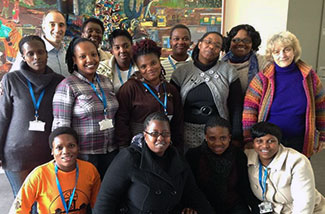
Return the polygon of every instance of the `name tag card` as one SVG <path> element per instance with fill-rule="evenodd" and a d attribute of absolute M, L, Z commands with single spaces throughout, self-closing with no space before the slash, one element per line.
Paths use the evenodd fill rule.
<path fill-rule="evenodd" d="M 29 131 L 37 131 L 44 132 L 45 130 L 45 122 L 43 122 L 39 120 L 33 120 L 35 121 L 30 121 L 29 124 Z"/>
<path fill-rule="evenodd" d="M 105 119 L 99 122 L 100 129 L 101 131 L 104 130 L 109 129 L 114 127 L 113 124 L 112 119 Z"/>

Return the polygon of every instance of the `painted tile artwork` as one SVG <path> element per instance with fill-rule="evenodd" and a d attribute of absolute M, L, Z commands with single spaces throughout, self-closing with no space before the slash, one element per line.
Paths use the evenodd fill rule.
<path fill-rule="evenodd" d="M 117 28 L 125 28 L 133 35 L 134 42 L 143 38 L 150 38 L 156 41 L 159 45 L 163 47 L 163 56 L 167 56 L 170 51 L 169 46 L 169 35 L 171 27 L 176 24 L 181 23 L 186 25 L 191 29 L 192 39 L 194 43 L 207 31 L 221 31 L 222 21 L 222 8 L 223 0 L 114 0 L 116 1 L 108 0 L 1 0 L 0 6 L 0 77 L 9 70 L 18 52 L 18 42 L 23 36 L 32 34 L 41 35 L 41 22 L 44 12 L 50 9 L 58 9 L 66 14 L 68 27 L 65 40 L 66 45 L 73 36 L 80 35 L 80 27 L 84 19 L 93 16 L 100 18 L 104 23 L 105 28 L 104 39 L 102 46 L 103 49 L 108 49 L 107 39 L 110 32 Z"/>

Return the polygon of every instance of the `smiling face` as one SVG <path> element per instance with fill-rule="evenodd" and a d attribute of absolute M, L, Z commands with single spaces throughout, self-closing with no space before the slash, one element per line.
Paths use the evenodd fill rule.
<path fill-rule="evenodd" d="M 137 57 L 136 62 L 138 68 L 143 78 L 152 85 L 155 86 L 159 84 L 160 82 L 160 77 L 162 68 L 160 62 L 160 61 L 157 55 L 153 53 L 148 54 L 142 55 Z"/>
<path fill-rule="evenodd" d="M 235 56 L 240 57 L 244 57 L 249 54 L 252 48 L 252 40 L 250 36 L 248 34 L 246 30 L 240 29 L 237 33 L 233 38 L 231 41 L 230 48 L 230 49 Z"/>
<path fill-rule="evenodd" d="M 125 70 L 129 68 L 133 54 L 132 49 L 132 45 L 130 41 L 127 37 L 123 36 L 119 36 L 113 39 L 113 44 L 111 50 L 111 51 L 114 56 L 117 63 L 120 68 L 120 69 Z"/>
<path fill-rule="evenodd" d="M 169 125 L 167 121 L 152 120 L 145 129 L 144 136 L 145 141 L 150 150 L 159 156 L 163 156 L 165 152 L 169 146 L 171 141 L 170 134 L 170 129 Z M 157 134 L 158 132 L 159 136 L 157 136 L 159 137 L 151 136 Z M 164 137 L 160 134 L 163 133 Z"/>
<path fill-rule="evenodd" d="M 256 137 L 253 141 L 253 146 L 259 157 L 259 159 L 264 166 L 267 166 L 273 159 L 277 153 L 279 149 L 279 144 L 278 140 L 275 136 L 268 134 L 267 135 L 257 138 Z"/>
<path fill-rule="evenodd" d="M 88 22 L 83 31 L 81 37 L 89 39 L 95 43 L 97 47 L 97 49 L 102 41 L 103 36 L 103 32 L 101 26 L 99 24 L 92 22 Z"/>
<path fill-rule="evenodd" d="M 272 56 L 276 64 L 281 67 L 286 67 L 290 65 L 293 61 L 295 57 L 293 48 L 290 46 L 285 45 L 280 42 L 278 42 L 274 44 L 274 48 L 272 52 Z"/>
<path fill-rule="evenodd" d="M 43 21 L 42 26 L 43 31 L 46 39 L 54 46 L 57 48 L 61 46 L 61 43 L 64 37 L 66 30 L 66 24 L 65 19 L 60 13 L 56 12 L 52 12 L 48 14 L 47 15 Z"/>
<path fill-rule="evenodd" d="M 35 40 L 31 40 L 29 41 L 24 43 L 22 47 L 23 56 L 22 54 L 23 59 L 31 69 L 31 71 L 38 73 L 44 73 L 46 68 L 47 62 L 47 53 L 46 49 L 44 45 L 41 41 Z"/>
<path fill-rule="evenodd" d="M 199 42 L 198 46 L 199 50 L 199 54 L 198 58 L 200 62 L 204 64 L 208 64 L 212 62 L 219 57 L 220 52 L 222 47 L 222 39 L 219 35 L 214 33 L 210 33 L 201 41 Z"/>
<path fill-rule="evenodd" d="M 209 147 L 211 151 L 218 155 L 220 155 L 224 153 L 229 146 L 230 145 L 231 137 L 228 128 L 219 126 L 214 126 L 216 127 L 208 127 L 206 131 L 205 138 Z"/>
<path fill-rule="evenodd" d="M 174 56 L 178 56 L 187 57 L 187 52 L 191 44 L 191 38 L 190 34 L 187 29 L 181 28 L 175 28 L 173 32 L 170 41 L 170 45 L 172 49 L 172 55 Z"/>
<path fill-rule="evenodd" d="M 77 160 L 78 152 L 78 147 L 76 139 L 71 135 L 69 134 L 62 134 L 55 137 L 52 143 L 53 148 L 52 149 L 52 154 L 54 158 L 55 162 L 60 170 L 67 172 L 71 171 L 75 169 Z"/>
<path fill-rule="evenodd" d="M 98 54 L 97 49 L 93 43 L 89 41 L 85 41 L 77 44 L 74 49 L 74 54 L 73 58 L 74 64 L 76 64 L 78 68 L 78 71 L 83 75 L 90 81 L 92 81 L 95 74 L 98 66 L 99 64 L 99 58 Z"/>

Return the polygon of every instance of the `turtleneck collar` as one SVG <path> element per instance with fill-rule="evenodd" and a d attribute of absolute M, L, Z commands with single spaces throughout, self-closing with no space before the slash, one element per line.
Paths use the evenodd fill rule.
<path fill-rule="evenodd" d="M 299 71 L 299 69 L 295 62 L 293 61 L 289 66 L 285 67 L 281 67 L 279 66 L 275 63 L 274 62 L 275 67 L 275 71 L 278 72 L 292 72 Z"/>
<path fill-rule="evenodd" d="M 204 64 L 199 61 L 198 58 L 198 53 L 197 56 L 196 56 L 192 59 L 194 59 L 194 65 L 200 69 L 200 70 L 205 71 L 209 70 L 211 68 L 216 65 L 219 59 L 219 58 L 218 56 L 215 60 L 208 64 Z"/>
<path fill-rule="evenodd" d="M 49 84 L 50 84 L 55 74 L 47 65 L 44 73 L 40 74 L 30 71 L 30 69 L 26 62 L 22 61 L 20 65 L 20 71 L 23 76 L 32 83 L 34 92 L 38 92 L 37 93 L 44 89 Z"/>

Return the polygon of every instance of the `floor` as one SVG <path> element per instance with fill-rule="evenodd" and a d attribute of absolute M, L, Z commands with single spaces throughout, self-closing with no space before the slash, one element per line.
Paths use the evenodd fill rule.
<path fill-rule="evenodd" d="M 323 151 L 318 154 L 313 156 L 311 160 L 314 171 L 316 183 L 316 187 L 320 193 L 321 192 L 324 196 L 325 194 L 325 178 L 324 180 L 325 174 L 325 151 Z M 0 207 L 1 213 L 8 213 L 13 200 L 13 194 L 12 194 L 10 186 L 4 173 L 2 169 L 0 167 Z"/>

